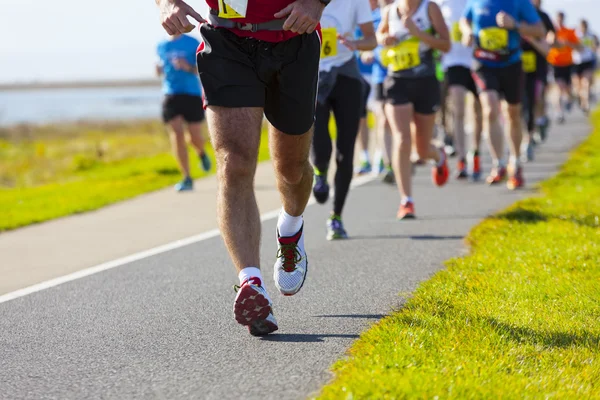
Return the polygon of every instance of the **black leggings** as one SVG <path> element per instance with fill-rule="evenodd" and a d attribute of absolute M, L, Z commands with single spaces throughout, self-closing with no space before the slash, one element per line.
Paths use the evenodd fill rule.
<path fill-rule="evenodd" d="M 332 142 L 329 130 L 330 111 L 333 111 L 337 127 L 336 146 L 336 164 L 334 205 L 333 212 L 337 215 L 341 215 L 353 175 L 353 169 L 354 149 L 359 127 L 363 99 L 362 84 L 360 80 L 338 75 L 336 83 L 328 97 L 325 104 L 317 103 L 314 136 L 312 144 L 312 155 L 313 165 L 320 171 L 326 171 L 329 166 L 332 153 Z"/>
<path fill-rule="evenodd" d="M 537 74 L 525 74 L 525 80 L 523 106 L 523 111 L 525 118 L 527 122 L 527 128 L 529 133 L 534 132 L 536 119 L 535 117 L 536 97 L 538 90 L 544 90 L 539 86 L 544 84 Z"/>

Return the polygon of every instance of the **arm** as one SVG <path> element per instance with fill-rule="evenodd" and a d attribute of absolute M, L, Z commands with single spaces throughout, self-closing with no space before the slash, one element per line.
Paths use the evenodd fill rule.
<path fill-rule="evenodd" d="M 155 72 L 158 77 L 162 76 L 164 72 L 162 65 L 158 64 L 156 64 L 155 67 Z"/>
<path fill-rule="evenodd" d="M 537 51 L 545 57 L 547 56 L 550 50 L 550 45 L 543 40 L 538 40 L 527 37 L 524 37 L 524 41 L 525 40 Z"/>
<path fill-rule="evenodd" d="M 434 29 L 438 36 L 435 36 L 421 31 L 423 36 L 419 38 L 426 44 L 435 49 L 445 52 L 451 51 L 451 44 L 449 31 L 439 7 L 437 3 L 430 2 L 428 8 L 428 13 Z"/>
<path fill-rule="evenodd" d="M 374 26 L 372 22 L 361 24 L 359 26 L 361 30 L 363 38 L 356 40 L 351 40 L 347 39 L 343 36 L 338 34 L 338 40 L 344 45 L 353 51 L 359 50 L 360 51 L 369 51 L 374 49 L 377 45 L 377 41 L 374 29 Z"/>
<path fill-rule="evenodd" d="M 546 36 L 546 31 L 542 23 L 543 22 L 539 22 L 534 24 L 522 23 L 517 24 L 516 29 L 521 36 L 525 36 L 530 37 L 537 39 L 542 39 Z"/>
<path fill-rule="evenodd" d="M 392 6 L 388 5 L 383 9 L 381 17 L 381 21 L 376 34 L 377 41 L 380 45 L 385 46 L 390 46 L 397 43 L 397 39 L 390 35 L 389 34 L 389 26 L 388 22 L 389 18 L 388 18 L 390 10 Z"/>

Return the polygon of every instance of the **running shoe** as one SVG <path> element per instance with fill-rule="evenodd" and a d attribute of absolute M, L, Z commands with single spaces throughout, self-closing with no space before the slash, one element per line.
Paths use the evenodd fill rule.
<path fill-rule="evenodd" d="M 175 185 L 175 190 L 179 192 L 185 191 L 189 191 L 193 190 L 193 181 L 191 177 L 187 177 Z"/>
<path fill-rule="evenodd" d="M 283 295 L 290 296 L 296 294 L 302 287 L 305 281 L 307 273 L 308 265 L 307 257 L 304 246 L 303 225 L 299 232 L 290 237 L 281 237 L 277 231 L 278 250 L 276 255 L 277 259 L 274 265 L 274 276 L 275 284 L 278 289 Z"/>
<path fill-rule="evenodd" d="M 370 162 L 368 161 L 363 161 L 360 165 L 356 170 L 356 173 L 360 175 L 362 175 L 367 174 L 372 172 L 372 166 Z"/>
<path fill-rule="evenodd" d="M 313 187 L 313 194 L 316 200 L 320 204 L 324 204 L 328 200 L 330 188 L 326 178 L 326 174 L 315 174 L 314 182 Z"/>
<path fill-rule="evenodd" d="M 327 234 L 326 238 L 331 241 L 332 240 L 347 239 L 348 237 L 347 233 L 345 230 L 340 216 L 334 215 L 327 220 Z"/>
<path fill-rule="evenodd" d="M 534 161 L 535 156 L 534 153 L 534 143 L 530 140 L 527 144 L 525 148 L 525 151 L 524 158 L 527 162 L 531 162 Z"/>
<path fill-rule="evenodd" d="M 454 157 L 456 154 L 456 152 L 453 141 L 453 137 L 450 135 L 446 134 L 444 137 L 444 148 L 446 152 L 450 157 Z"/>
<path fill-rule="evenodd" d="M 482 173 L 481 168 L 481 161 L 480 156 L 478 151 L 474 151 L 476 152 L 472 152 L 472 167 L 473 165 L 472 172 L 472 179 L 475 181 L 479 181 L 480 178 Z"/>
<path fill-rule="evenodd" d="M 564 124 L 566 120 L 565 116 L 561 114 L 562 115 L 559 115 L 557 119 L 557 123 L 562 125 L 563 124 Z"/>
<path fill-rule="evenodd" d="M 266 291 L 262 286 L 261 280 L 255 277 L 244 282 L 239 286 L 233 286 L 237 293 L 235 300 L 233 309 L 235 318 L 238 323 L 247 327 L 251 335 L 256 336 L 264 336 L 277 330 L 278 326 L 273 314 L 272 307 L 272 303 Z"/>
<path fill-rule="evenodd" d="M 395 177 L 393 169 L 390 167 L 389 166 L 386 170 L 386 172 L 382 180 L 384 183 L 391 184 L 395 184 Z"/>
<path fill-rule="evenodd" d="M 520 166 L 516 168 L 516 170 L 511 175 L 507 182 L 507 185 L 508 189 L 513 190 L 520 188 L 524 186 L 524 180 L 521 166 Z"/>
<path fill-rule="evenodd" d="M 384 162 L 382 158 L 379 161 L 377 171 L 378 175 L 380 175 L 386 171 L 385 163 Z"/>
<path fill-rule="evenodd" d="M 441 166 L 437 166 L 437 165 L 432 168 L 432 179 L 434 184 L 441 187 L 447 182 L 449 175 L 449 171 L 446 154 L 444 150 L 440 150 L 441 155 L 443 158 L 443 162 Z"/>
<path fill-rule="evenodd" d="M 408 201 L 404 204 L 401 204 L 397 215 L 398 220 L 413 219 L 415 218 L 415 210 L 413 202 Z"/>
<path fill-rule="evenodd" d="M 208 172 L 211 170 L 212 164 L 212 163 L 209 157 L 206 153 L 203 153 L 199 155 L 200 161 L 200 165 L 202 169 L 204 172 Z"/>
<path fill-rule="evenodd" d="M 465 159 L 462 159 L 458 161 L 458 165 L 457 166 L 458 172 L 456 178 L 460 180 L 463 179 L 467 179 L 468 175 L 466 161 Z"/>
<path fill-rule="evenodd" d="M 486 182 L 490 185 L 494 185 L 499 183 L 505 180 L 507 175 L 507 172 L 505 167 L 497 167 L 493 168 L 489 176 L 487 177 Z"/>

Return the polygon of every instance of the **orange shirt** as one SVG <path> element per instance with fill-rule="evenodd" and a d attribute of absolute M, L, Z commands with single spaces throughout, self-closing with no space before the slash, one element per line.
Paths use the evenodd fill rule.
<path fill-rule="evenodd" d="M 561 48 L 551 48 L 548 57 L 548 61 L 551 65 L 560 67 L 569 66 L 573 65 L 573 55 L 572 57 L 573 50 L 569 47 L 566 46 Z M 560 27 L 556 32 L 556 40 L 576 45 L 580 43 L 579 42 L 575 30 L 564 27 Z"/>

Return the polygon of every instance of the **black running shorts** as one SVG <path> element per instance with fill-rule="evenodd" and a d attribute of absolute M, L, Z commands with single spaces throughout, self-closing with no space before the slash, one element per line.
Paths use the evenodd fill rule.
<path fill-rule="evenodd" d="M 505 67 L 495 68 L 489 67 L 479 64 L 476 70 L 471 73 L 480 93 L 487 91 L 495 91 L 511 105 L 521 104 L 524 80 L 524 74 L 521 61 Z"/>
<path fill-rule="evenodd" d="M 183 94 L 176 94 L 174 95 L 169 95 L 165 96 L 162 106 L 162 116 L 163 122 L 167 123 L 180 115 L 187 123 L 197 123 L 201 122 L 205 119 L 202 99 L 200 96 L 196 96 Z"/>
<path fill-rule="evenodd" d="M 593 73 L 595 69 L 594 60 L 586 62 L 574 66 L 574 70 L 573 73 L 580 77 L 582 77 L 586 72 L 590 72 Z"/>
<path fill-rule="evenodd" d="M 560 67 L 555 66 L 553 69 L 554 78 L 555 82 L 561 81 L 565 83 L 570 86 L 572 82 L 572 78 L 573 68 L 572 66 Z"/>
<path fill-rule="evenodd" d="M 374 96 L 374 100 L 379 102 L 383 102 L 385 99 L 385 95 L 384 84 L 382 83 L 378 83 L 374 85 L 374 91 L 375 89 Z"/>
<path fill-rule="evenodd" d="M 435 76 L 410 78 L 406 77 L 405 78 L 395 77 L 388 75 L 384 83 L 384 87 L 386 102 L 395 105 L 412 104 L 415 112 L 426 115 L 435 113 L 439 109 L 441 102 L 441 90 L 439 82 Z"/>
<path fill-rule="evenodd" d="M 461 86 L 467 90 L 471 92 L 476 96 L 478 95 L 477 88 L 472 76 L 470 68 L 462 66 L 453 66 L 449 67 L 445 74 L 447 82 L 448 87 L 455 86 Z"/>
<path fill-rule="evenodd" d="M 283 42 L 273 43 L 250 38 L 240 37 L 226 29 L 216 28 L 204 23 L 200 29 L 202 39 L 197 56 L 197 63 L 205 98 L 205 106 L 217 106 L 234 108 L 249 107 L 262 107 L 269 122 L 277 129 L 287 134 L 296 135 L 304 134 L 312 127 L 315 116 L 318 70 L 320 54 L 320 40 L 317 32 L 298 36 Z"/>

